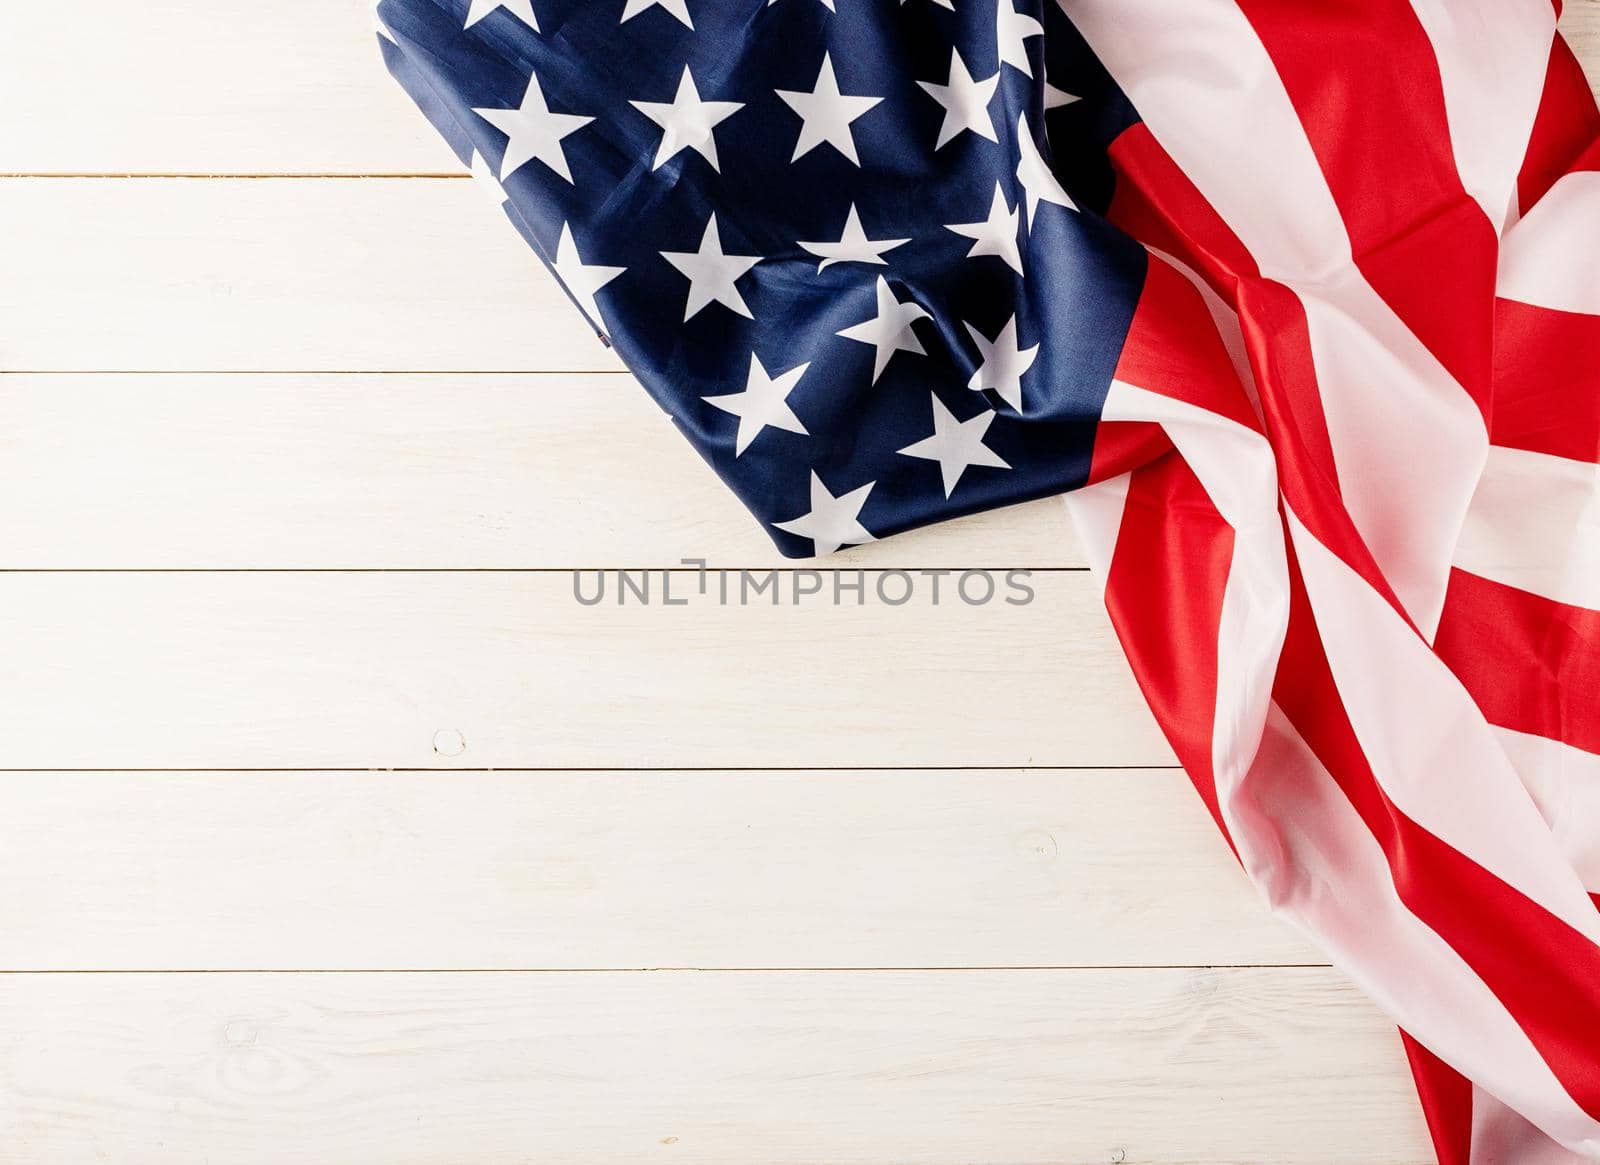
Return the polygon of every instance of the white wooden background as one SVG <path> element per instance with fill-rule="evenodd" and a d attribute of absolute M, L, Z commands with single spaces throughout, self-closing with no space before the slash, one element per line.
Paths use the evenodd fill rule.
<path fill-rule="evenodd" d="M 1029 607 L 581 609 L 570 600 L 571 568 L 776 565 L 767 540 L 601 348 L 379 66 L 366 0 L 61 0 L 0 5 L 0 832 L 0 1158 L 5 1163 L 588 1163 L 1416 1163 L 1430 1158 L 1395 1034 L 1313 951 L 1262 913 L 1139 701 L 1058 507 L 1041 503 L 848 552 L 849 567 L 1033 567 L 1039 599 Z M 1592 57 L 1600 47 L 1600 0 L 1568 0 L 1568 34 Z"/>

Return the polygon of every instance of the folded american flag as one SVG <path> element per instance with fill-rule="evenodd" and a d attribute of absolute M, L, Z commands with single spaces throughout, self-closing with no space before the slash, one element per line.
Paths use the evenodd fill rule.
<path fill-rule="evenodd" d="M 1316 942 L 1401 1025 L 1441 1163 L 1600 1160 L 1600 771 L 1600 115 L 1548 0 L 1060 0 L 381 0 L 379 39 L 389 67 L 626 364 L 789 555 L 824 554 L 912 527 L 1043 495 L 1066 493 L 1145 697 L 1240 861 L 1277 911 Z"/>

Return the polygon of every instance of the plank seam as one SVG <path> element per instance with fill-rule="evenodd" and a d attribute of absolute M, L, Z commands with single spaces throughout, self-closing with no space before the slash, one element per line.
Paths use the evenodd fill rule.
<path fill-rule="evenodd" d="M 771 766 L 749 765 L 698 766 L 509 766 L 487 767 L 427 766 L 271 766 L 249 767 L 206 766 L 86 767 L 0 767 L 0 776 L 39 774 L 81 775 L 236 774 L 486 774 L 615 774 L 638 773 L 676 774 L 761 773 L 828 773 L 1053 772 L 1181 772 L 1181 766 L 1166 764 L 1084 764 L 1070 765 L 958 764 L 945 766 L 845 765 L 811 765 Z"/>
<path fill-rule="evenodd" d="M 536 575 L 603 572 L 610 573 L 697 575 L 700 568 L 654 565 L 623 566 L 479 567 L 112 567 L 92 568 L 0 567 L 0 575 L 267 574 L 518 574 Z M 1088 566 L 1027 567 L 1029 566 L 965 564 L 947 567 L 934 564 L 891 566 L 788 567 L 707 563 L 707 572 L 736 572 L 790 575 L 802 572 L 830 575 L 846 573 L 882 574 L 956 570 L 978 572 L 1026 571 L 1037 574 L 1087 574 Z"/>
<path fill-rule="evenodd" d="M 0 969 L 0 976 L 126 975 L 131 976 L 184 975 L 500 975 L 767 974 L 860 974 L 1059 973 L 1213 971 L 1323 971 L 1331 969 L 1330 963 L 1122 964 L 909 966 L 749 967 L 658 966 L 546 968 L 529 967 L 409 968 L 186 968 Z"/>
<path fill-rule="evenodd" d="M 0 376 L 63 377 L 101 376 L 106 377 L 147 377 L 162 376 L 185 377 L 278 377 L 301 376 L 334 377 L 440 377 L 594 377 L 601 376 L 632 377 L 626 369 L 315 369 L 207 369 L 203 368 L 171 369 L 146 368 L 120 369 L 88 368 L 81 369 L 55 368 L 46 369 L 0 368 Z"/>
<path fill-rule="evenodd" d="M 472 178 L 469 172 L 381 172 L 359 173 L 301 171 L 271 172 L 128 171 L 120 172 L 78 171 L 15 171 L 0 173 L 0 180 L 154 181 L 167 180 L 227 181 L 330 180 L 341 181 L 370 180 L 391 181 L 396 180 L 455 181 Z"/>

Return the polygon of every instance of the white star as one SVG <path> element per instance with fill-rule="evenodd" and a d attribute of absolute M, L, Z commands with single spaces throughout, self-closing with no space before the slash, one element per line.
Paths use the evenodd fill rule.
<path fill-rule="evenodd" d="M 1002 186 L 997 182 L 989 215 L 985 221 L 965 224 L 947 224 L 946 229 L 975 240 L 968 253 L 969 257 L 991 255 L 1000 257 L 1020 274 L 1024 274 L 1018 239 L 1020 209 L 1009 208 Z"/>
<path fill-rule="evenodd" d="M 876 350 L 872 383 L 876 383 L 896 351 L 904 350 L 917 354 L 925 354 L 925 350 L 913 329 L 914 321 L 930 317 L 928 313 L 915 301 L 900 303 L 885 277 L 878 276 L 876 287 L 877 316 L 836 333 L 842 337 L 873 345 Z"/>
<path fill-rule="evenodd" d="M 1044 85 L 1044 107 L 1047 111 L 1081 101 L 1081 97 L 1058 88 L 1046 81 Z"/>
<path fill-rule="evenodd" d="M 1001 65 L 1011 64 L 1029 78 L 1033 76 L 1024 42 L 1026 38 L 1043 35 L 1043 27 L 1034 17 L 1016 11 L 1013 6 L 1014 0 L 998 0 L 996 24 L 998 53 Z"/>
<path fill-rule="evenodd" d="M 687 64 L 673 101 L 669 103 L 631 101 L 633 106 L 663 128 L 663 136 L 652 166 L 655 170 L 684 149 L 695 149 L 720 173 L 714 131 L 716 126 L 744 106 L 738 102 L 702 101 Z"/>
<path fill-rule="evenodd" d="M 825 53 L 816 84 L 812 92 L 776 90 L 777 95 L 804 119 L 792 160 L 797 160 L 817 146 L 826 143 L 833 146 L 850 161 L 859 167 L 860 163 L 850 124 L 883 101 L 882 97 L 848 96 L 840 93 L 830 55 Z"/>
<path fill-rule="evenodd" d="M 653 6 L 660 6 L 692 30 L 693 26 L 687 8 L 687 0 L 627 0 L 626 4 L 619 23 L 625 22 Z"/>
<path fill-rule="evenodd" d="M 983 437 L 995 418 L 995 412 L 986 409 L 965 422 L 958 421 L 937 395 L 932 394 L 934 435 L 898 451 L 903 455 L 935 461 L 940 465 L 946 497 L 949 498 L 967 468 L 975 465 L 1006 469 L 1012 467 L 983 443 Z"/>
<path fill-rule="evenodd" d="M 835 242 L 798 242 L 799 246 L 823 258 L 818 267 L 819 272 L 834 263 L 855 262 L 876 265 L 887 265 L 882 254 L 912 240 L 906 238 L 870 240 L 865 234 L 856 207 L 852 204 L 840 239 Z"/>
<path fill-rule="evenodd" d="M 874 536 L 859 523 L 859 514 L 876 482 L 871 482 L 839 497 L 834 497 L 813 470 L 810 479 L 810 512 L 794 519 L 775 523 L 776 528 L 813 540 L 815 557 L 831 554 L 844 545 L 854 545 L 875 540 Z"/>
<path fill-rule="evenodd" d="M 586 312 L 596 325 L 605 325 L 594 296 L 597 291 L 627 269 L 584 264 L 579 253 L 569 224 L 564 222 L 553 267 L 555 271 L 568 291 Z"/>
<path fill-rule="evenodd" d="M 686 322 L 711 303 L 718 302 L 746 318 L 754 317 L 735 285 L 736 281 L 760 261 L 761 257 L 728 255 L 723 252 L 715 214 L 709 219 L 698 252 L 661 252 L 661 256 L 691 280 L 684 318 Z"/>
<path fill-rule="evenodd" d="M 1058 204 L 1070 210 L 1077 210 L 1076 205 L 1061 187 L 1039 150 L 1027 122 L 1026 114 L 1019 118 L 1018 132 L 1019 160 L 1016 175 L 1024 190 L 1029 230 L 1033 229 L 1038 204 L 1042 201 Z"/>
<path fill-rule="evenodd" d="M 486 158 L 479 151 L 474 150 L 470 158 L 469 169 L 471 175 L 477 182 L 480 188 L 493 202 L 498 208 L 508 199 L 504 189 Z"/>
<path fill-rule="evenodd" d="M 965 325 L 984 360 L 970 378 L 968 386 L 972 391 L 995 390 L 1007 404 L 1021 413 L 1022 408 L 1022 379 L 1036 360 L 1039 348 L 1037 344 L 1025 350 L 1018 350 L 1017 316 L 1013 316 L 992 342 L 969 323 Z"/>
<path fill-rule="evenodd" d="M 471 0 L 464 28 L 470 28 L 495 10 L 503 8 L 518 18 L 535 31 L 539 31 L 539 27 L 531 5 L 531 0 Z"/>
<path fill-rule="evenodd" d="M 946 85 L 923 81 L 916 83 L 944 107 L 944 116 L 935 149 L 942 147 L 966 129 L 992 142 L 998 142 L 998 135 L 987 109 L 999 83 L 999 72 L 981 82 L 973 78 L 957 50 L 953 51 Z"/>
<path fill-rule="evenodd" d="M 561 143 L 562 139 L 594 120 L 592 117 L 552 113 L 549 109 L 536 76 L 531 74 L 519 109 L 473 109 L 477 114 L 509 138 L 498 176 L 503 180 L 530 161 L 539 160 L 571 184 L 573 180 Z"/>
<path fill-rule="evenodd" d="M 795 434 L 810 435 L 787 403 L 787 398 L 810 365 L 802 364 L 782 374 L 775 379 L 769 376 L 756 356 L 752 354 L 746 389 L 737 393 L 702 397 L 705 402 L 739 418 L 735 447 L 736 457 L 742 454 L 766 427 L 775 427 Z"/>
<path fill-rule="evenodd" d="M 830 12 L 836 11 L 835 6 L 835 0 L 819 0 Z M 767 6 L 771 6 L 777 2 L 777 0 L 768 0 Z"/>

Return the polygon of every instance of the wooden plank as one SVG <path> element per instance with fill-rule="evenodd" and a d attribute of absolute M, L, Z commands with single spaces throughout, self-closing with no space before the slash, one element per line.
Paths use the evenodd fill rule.
<path fill-rule="evenodd" d="M 0 164 L 7 172 L 192 173 L 409 173 L 459 170 L 459 164 L 384 71 L 371 29 L 371 0 L 275 0 L 271 5 L 225 0 L 202 4 L 171 0 L 127 4 L 98 0 L 59 0 L 50 4 L 9 3 L 0 10 Z M 1581 56 L 1592 62 L 1600 53 L 1597 0 L 1568 0 L 1562 25 Z"/>
<path fill-rule="evenodd" d="M 1559 26 L 1563 35 L 1583 65 L 1593 88 L 1600 96 L 1600 0 L 1567 0 L 1563 7 Z"/>
<path fill-rule="evenodd" d="M 946 578 L 937 604 L 927 577 L 864 575 L 866 603 L 834 606 L 829 577 L 821 594 L 790 605 L 794 575 L 778 575 L 778 589 L 739 607 L 738 576 L 731 576 L 730 605 L 720 606 L 715 574 L 701 597 L 693 575 L 674 575 L 677 606 L 661 606 L 661 575 L 652 574 L 652 604 L 616 603 L 616 576 L 608 576 L 606 603 L 581 606 L 569 573 L 28 573 L 0 574 L 0 640 L 14 666 L 0 669 L 0 701 L 8 722 L 3 768 L 466 767 L 931 767 L 1173 764 L 1115 642 L 1092 579 L 1083 571 L 1033 574 L 1031 603 L 997 577 L 995 601 L 979 607 L 960 602 Z M 876 597 L 879 580 L 892 600 L 910 588 L 912 601 L 891 607 Z"/>
<path fill-rule="evenodd" d="M 8 179 L 0 182 L 0 222 L 26 225 L 6 236 L 6 278 L 0 281 L 0 368 L 12 370 L 419 370 L 618 371 L 621 363 L 597 339 L 548 272 L 472 181 Z"/>
<path fill-rule="evenodd" d="M 50 375 L 0 377 L 0 497 L 49 499 L 47 505 L 0 506 L 0 545 L 11 568 L 537 568 L 675 566 L 688 557 L 741 568 L 784 564 L 765 533 L 631 378 L 623 375 L 405 376 Z M 1065 567 L 1085 562 L 1061 503 L 1048 499 L 847 550 L 826 565 L 966 568 L 974 565 Z"/>
<path fill-rule="evenodd" d="M 1360 1161 L 1404 1165 L 1433 1161 L 1405 1072 L 1398 1034 L 1329 970 L 1020 972 L 7 976 L 0 1007 L 7 1098 L 5 1159 L 34 1165 L 72 1165 L 106 1156 L 124 1165 L 214 1160 L 239 1165 L 362 1161 L 398 1165 L 673 1162 L 870 1165 L 1189 1163 L 1316 1165 Z"/>
<path fill-rule="evenodd" d="M 458 171 L 461 165 L 385 71 L 375 37 L 371 0 L 273 0 L 269 5 L 237 0 L 142 0 L 134 5 L 105 0 L 56 0 L 48 4 L 13 3 L 0 6 L 0 163 L 5 172 L 124 173 L 366 173 Z"/>
<path fill-rule="evenodd" d="M 0 778 L 0 820 L 7 822 L 7 844 L 0 848 L 0 884 L 30 887 L 25 894 L 0 896 L 0 970 L 956 967 L 1317 963 L 1321 956 L 1265 912 L 1184 776 L 1176 770 L 579 773 L 182 773 L 10 774 Z"/>
<path fill-rule="evenodd" d="M 49 370 L 286 369 L 293 366 L 351 370 L 617 370 L 615 357 L 593 341 L 575 310 L 469 181 L 82 181 L 16 178 L 0 183 L 0 220 L 29 224 L 8 238 L 8 278 L 0 289 L 7 334 L 0 342 L 0 367 Z M 407 142 L 427 136 L 419 116 L 387 112 L 405 99 L 382 102 L 352 77 L 373 75 L 344 58 L 357 45 L 366 54 L 370 35 L 304 37 L 281 9 L 231 3 L 196 6 L 170 1 L 152 6 L 111 6 L 90 21 L 63 20 L 58 6 L 16 5 L 0 18 L 0 40 L 18 60 L 0 56 L 0 93 L 18 89 L 0 108 L 11 171 L 87 168 L 89 156 L 117 157 L 116 172 L 176 170 L 191 141 L 206 173 L 225 168 L 222 138 L 265 153 L 248 171 L 292 171 L 307 164 L 296 142 L 349 163 L 356 174 L 382 171 L 344 139 L 347 127 L 404 125 Z M 1581 56 L 1600 58 L 1600 0 L 1573 0 L 1562 25 Z M 352 107 L 374 113 L 336 116 L 318 86 L 284 85 L 284 61 L 298 71 L 355 85 Z M 126 50 L 125 22 L 184 56 L 167 71 Z M 116 67 L 85 68 L 74 53 L 80 27 L 92 38 L 91 59 L 115 55 Z M 208 86 L 192 72 L 194 60 L 216 60 L 231 82 Z M 368 21 L 365 0 L 339 0 L 335 21 Z M 326 3 L 289 0 L 306 8 L 302 27 L 327 28 Z M 286 130 L 303 116 L 281 106 L 307 96 L 306 130 Z M 39 73 L 64 67 L 70 61 L 75 83 L 51 83 Z M 74 46 L 56 54 L 39 50 L 53 36 L 74 37 Z M 227 53 L 195 53 L 208 37 L 227 38 Z M 74 167 L 48 153 L 57 146 L 85 153 Z M 237 79 L 257 76 L 270 86 L 263 98 Z M 381 142 L 384 134 L 350 127 L 351 136 Z M 126 69 L 138 69 L 139 85 L 117 80 Z M 237 57 L 265 53 L 259 65 L 239 65 Z M 118 144 L 110 154 L 94 143 L 100 134 Z M 224 93 L 221 104 L 195 100 Z M 318 63 L 325 50 L 341 59 Z"/>

